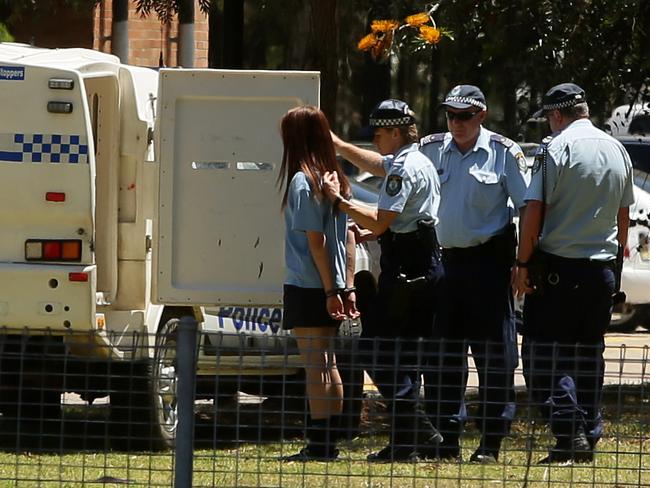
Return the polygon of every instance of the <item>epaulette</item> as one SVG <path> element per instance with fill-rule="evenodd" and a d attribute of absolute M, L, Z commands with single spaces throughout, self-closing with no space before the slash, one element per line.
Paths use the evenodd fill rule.
<path fill-rule="evenodd" d="M 446 133 L 442 132 L 444 133 L 437 133 L 428 135 L 420 139 L 420 143 L 419 141 L 420 146 L 431 143 L 444 141 L 444 140 Z"/>
<path fill-rule="evenodd" d="M 555 134 L 554 134 L 546 136 L 542 139 L 541 144 L 548 146 L 548 145 L 553 139 Z"/>
<path fill-rule="evenodd" d="M 515 143 L 510 139 L 506 137 L 499 134 L 492 134 L 490 138 L 491 140 L 499 143 L 503 145 L 508 149 L 512 147 Z"/>

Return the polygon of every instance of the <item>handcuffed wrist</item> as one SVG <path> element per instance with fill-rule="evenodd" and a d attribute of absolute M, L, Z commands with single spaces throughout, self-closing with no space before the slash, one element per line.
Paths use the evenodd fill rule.
<path fill-rule="evenodd" d="M 340 295 L 343 290 L 338 288 L 334 289 L 331 289 L 326 291 L 325 294 L 327 298 L 328 298 Z"/>
<path fill-rule="evenodd" d="M 346 296 L 356 291 L 356 287 L 354 286 L 350 286 L 352 287 L 347 287 L 342 290 L 342 294 Z"/>
<path fill-rule="evenodd" d="M 521 261 L 517 259 L 515 263 L 517 267 L 524 268 L 528 268 L 529 263 L 527 262 L 529 261 Z"/>

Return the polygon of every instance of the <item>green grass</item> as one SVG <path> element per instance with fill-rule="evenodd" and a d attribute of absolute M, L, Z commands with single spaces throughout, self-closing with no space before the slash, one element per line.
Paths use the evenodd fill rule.
<path fill-rule="evenodd" d="M 371 400 L 366 402 L 364 410 L 364 435 L 342 446 L 340 460 L 332 463 L 281 463 L 277 456 L 295 453 L 303 446 L 299 439 L 280 442 L 276 436 L 260 443 L 244 443 L 216 449 L 197 448 L 194 453 L 194 486 L 199 487 L 439 487 L 506 487 L 529 488 L 650 486 L 650 420 L 645 389 L 631 388 L 605 391 L 604 413 L 606 435 L 598 445 L 595 461 L 591 464 L 546 467 L 535 465 L 547 452 L 553 441 L 546 426 L 537 426 L 533 432 L 524 400 L 520 399 L 519 419 L 513 424 L 511 437 L 504 441 L 499 464 L 487 466 L 467 463 L 431 462 L 372 465 L 364 461 L 367 454 L 382 447 L 386 441 L 386 417 L 382 402 Z M 173 487 L 173 453 L 117 453 L 103 450 L 101 435 L 103 428 L 93 432 L 82 450 L 72 446 L 69 453 L 58 455 L 55 442 L 51 453 L 9 452 L 14 444 L 4 444 L 5 453 L 0 450 L 0 488 L 17 487 L 75 488 L 80 486 L 95 487 Z M 261 413 L 251 406 L 247 415 L 245 409 L 232 419 L 223 416 L 220 421 L 254 426 Z M 468 432 L 463 438 L 463 459 L 468 460 L 478 443 L 478 433 L 468 423 Z M 301 427 L 291 424 L 290 417 L 263 417 L 270 422 L 286 422 L 285 428 L 298 433 Z M 106 415 L 106 408 L 96 408 L 94 416 L 99 425 Z M 89 418 L 73 410 L 68 410 L 69 417 Z M 98 444 L 94 453 L 87 448 L 96 440 Z M 85 431 L 71 431 L 82 438 Z M 213 445 L 203 439 L 199 446 Z M 475 407 L 470 400 L 470 410 Z"/>
<path fill-rule="evenodd" d="M 650 486 L 650 468 L 643 469 L 650 460 L 647 435 L 638 424 L 627 423 L 606 426 L 617 438 L 609 437 L 599 443 L 595 463 L 583 465 L 542 467 L 534 465 L 527 469 L 526 433 L 523 424 L 516 424 L 512 437 L 504 443 L 499 465 L 486 466 L 467 463 L 449 463 L 424 462 L 416 464 L 371 465 L 364 461 L 367 453 L 381 446 L 386 440 L 384 436 L 363 437 L 343 446 L 340 461 L 329 463 L 282 463 L 276 460 L 280 454 L 294 453 L 302 446 L 300 442 L 271 443 L 262 445 L 245 444 L 236 449 L 196 450 L 194 457 L 194 486 L 219 487 L 239 486 L 244 487 L 461 487 L 522 487 L 527 478 L 529 487 L 553 487 Z M 0 453 L 0 487 L 157 486 L 173 486 L 172 453 L 121 453 L 47 455 Z M 552 440 L 546 434 L 534 436 L 532 463 L 544 456 Z M 464 438 L 463 458 L 468 459 L 478 441 L 474 434 Z"/>

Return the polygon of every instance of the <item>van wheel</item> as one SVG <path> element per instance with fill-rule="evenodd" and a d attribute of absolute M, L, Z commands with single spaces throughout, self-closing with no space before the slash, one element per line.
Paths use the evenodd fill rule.
<path fill-rule="evenodd" d="M 111 391 L 111 420 L 114 434 L 112 438 L 113 446 L 125 451 L 138 450 L 161 450 L 173 447 L 177 430 L 176 363 L 176 339 L 179 319 L 173 318 L 160 325 L 155 338 L 154 357 L 149 361 L 132 364 L 128 371 L 123 371 L 117 388 Z"/>
<path fill-rule="evenodd" d="M 179 319 L 174 318 L 161 325 L 156 336 L 151 379 L 151 396 L 155 435 L 163 446 L 173 447 L 178 424 L 177 405 L 177 371 L 176 356 L 177 334 Z"/>

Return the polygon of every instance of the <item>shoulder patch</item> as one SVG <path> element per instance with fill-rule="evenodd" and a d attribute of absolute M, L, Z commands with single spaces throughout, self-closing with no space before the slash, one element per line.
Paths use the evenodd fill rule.
<path fill-rule="evenodd" d="M 445 137 L 446 133 L 442 132 L 444 133 L 437 133 L 428 135 L 420 139 L 419 145 L 422 146 L 430 143 L 443 142 Z"/>
<path fill-rule="evenodd" d="M 499 134 L 492 134 L 490 138 L 491 140 L 499 143 L 508 148 L 512 147 L 515 143 L 510 139 L 506 137 Z"/>
<path fill-rule="evenodd" d="M 402 177 L 398 175 L 392 174 L 387 177 L 385 188 L 387 194 L 392 197 L 396 196 L 401 190 L 402 186 Z"/>
<path fill-rule="evenodd" d="M 523 173 L 525 174 L 528 170 L 527 162 L 523 152 L 519 151 L 515 156 L 519 170 Z"/>
<path fill-rule="evenodd" d="M 541 168 L 543 164 L 544 158 L 544 152 L 542 151 L 538 151 L 534 158 L 534 162 L 531 169 L 533 174 L 537 173 Z"/>

